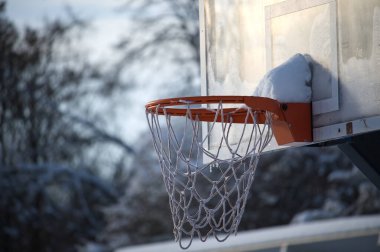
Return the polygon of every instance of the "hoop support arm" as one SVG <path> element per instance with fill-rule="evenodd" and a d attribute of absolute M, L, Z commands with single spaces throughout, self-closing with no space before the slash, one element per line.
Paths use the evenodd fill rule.
<path fill-rule="evenodd" d="M 278 101 L 270 99 L 273 102 L 258 103 L 256 97 L 246 97 L 245 100 L 245 104 L 250 107 L 256 109 L 261 109 L 269 111 L 275 114 L 272 123 L 272 129 L 278 145 L 282 145 L 294 143 L 299 142 L 313 142 L 312 129 L 312 121 L 311 112 L 312 110 L 311 103 L 279 103 Z"/>

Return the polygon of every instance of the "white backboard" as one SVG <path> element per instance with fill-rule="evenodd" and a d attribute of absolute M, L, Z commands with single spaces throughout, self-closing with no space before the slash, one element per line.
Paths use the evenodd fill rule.
<path fill-rule="evenodd" d="M 267 71 L 281 64 L 296 53 L 310 54 L 314 61 L 312 86 L 313 126 L 313 135 L 314 143 L 333 140 L 380 129 L 380 0 L 213 0 L 200 0 L 202 95 L 251 95 L 261 79 Z M 279 149 L 274 140 L 267 150 Z M 210 138 L 209 149 L 216 145 Z"/>

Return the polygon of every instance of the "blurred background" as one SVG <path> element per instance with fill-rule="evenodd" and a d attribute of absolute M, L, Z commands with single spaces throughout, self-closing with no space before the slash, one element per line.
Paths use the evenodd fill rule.
<path fill-rule="evenodd" d="M 127 246 L 173 239 L 172 224 L 166 191 L 162 182 L 158 160 L 154 151 L 145 117 L 144 104 L 150 100 L 166 97 L 200 95 L 198 5 L 197 0 L 119 0 L 101 1 L 79 0 L 0 0 L 0 251 L 108 251 Z M 380 191 L 335 147 L 293 149 L 264 155 L 261 159 L 240 228 L 244 230 L 346 216 L 380 213 Z"/>

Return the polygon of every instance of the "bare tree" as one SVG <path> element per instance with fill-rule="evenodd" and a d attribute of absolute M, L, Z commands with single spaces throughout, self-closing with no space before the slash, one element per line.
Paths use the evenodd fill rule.
<path fill-rule="evenodd" d="M 76 48 L 72 36 L 73 31 L 83 29 L 83 24 L 75 20 L 65 23 L 58 21 L 47 23 L 43 30 L 27 29 L 21 34 L 2 12 L 0 19 L 0 66 L 1 70 L 0 75 L 0 159 L 2 164 L 33 163 L 33 164 L 54 162 L 58 163 L 85 164 L 86 151 L 96 143 L 103 142 L 109 142 L 123 149 L 127 154 L 133 152 L 132 148 L 119 137 L 111 134 L 104 129 L 104 125 L 99 124 L 105 121 L 90 109 L 92 105 L 85 100 L 92 96 L 101 96 L 104 88 L 104 83 L 109 84 L 110 77 L 97 63 L 91 63 L 80 54 Z"/>
<path fill-rule="evenodd" d="M 79 246 L 84 244 L 88 241 L 96 240 L 99 232 L 103 229 L 104 223 L 102 208 L 115 202 L 117 194 L 112 186 L 85 170 L 77 170 L 55 164 L 48 165 L 36 165 L 0 166 L 0 188 L 2 192 L 0 199 L 0 240 L 2 251 L 76 251 Z"/>
<path fill-rule="evenodd" d="M 288 224 L 292 222 L 304 222 L 321 219 L 326 219 L 346 216 L 371 214 L 380 212 L 380 192 L 352 163 L 340 150 L 335 147 L 324 148 L 308 147 L 298 148 L 265 155 L 261 158 L 254 182 L 248 199 L 245 213 L 240 226 L 241 229 L 249 229 Z"/>
<path fill-rule="evenodd" d="M 115 68 L 120 72 L 127 69 L 130 78 L 138 76 L 130 81 L 134 83 L 138 82 L 142 75 L 147 76 L 142 80 L 146 81 L 145 87 L 149 87 L 153 84 L 168 88 L 165 92 L 171 91 L 171 95 L 188 94 L 194 94 L 199 86 L 199 65 L 200 61 L 199 44 L 198 11 L 198 0 L 127 0 L 120 10 L 124 12 L 129 22 L 129 32 L 121 39 L 116 48 L 120 53 L 121 57 L 118 66 Z"/>
<path fill-rule="evenodd" d="M 172 232 L 172 225 L 167 194 L 163 184 L 159 166 L 157 160 L 156 154 L 153 149 L 150 135 L 146 135 L 141 136 L 140 143 L 135 149 L 135 154 L 131 164 L 131 172 L 124 182 L 124 195 L 118 199 L 118 203 L 106 208 L 105 212 L 106 214 L 107 225 L 102 236 L 102 240 L 112 249 L 128 245 L 151 242 L 170 239 Z"/>
<path fill-rule="evenodd" d="M 123 158 L 133 153 L 133 149 L 119 137 L 106 131 L 104 118 L 91 109 L 91 97 L 111 97 L 116 77 L 102 69 L 99 64 L 88 61 L 76 48 L 78 41 L 72 35 L 76 32 L 82 32 L 85 27 L 78 19 L 48 22 L 42 29 L 27 28 L 21 32 L 5 14 L 5 4 L 1 1 L 0 6 L 0 188 L 2 192 L 0 196 L 0 248 L 9 251 L 76 251 L 78 245 L 95 239 L 104 226 L 102 208 L 115 202 L 118 195 L 114 187 L 94 174 L 104 167 L 98 161 L 97 156 L 110 147 L 121 150 Z M 116 162 L 115 166 L 125 167 L 126 163 Z M 98 149 L 96 155 L 89 155 L 94 149 Z"/>

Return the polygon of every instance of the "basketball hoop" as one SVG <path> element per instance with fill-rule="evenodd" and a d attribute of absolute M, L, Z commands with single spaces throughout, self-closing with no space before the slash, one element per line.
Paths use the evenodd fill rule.
<path fill-rule="evenodd" d="M 152 135 L 155 149 L 158 155 L 165 185 L 168 193 L 174 228 L 173 232 L 176 240 L 184 250 L 189 248 L 194 237 L 198 236 L 200 240 L 205 241 L 211 234 L 219 241 L 225 241 L 232 233 L 236 233 L 244 211 L 249 190 L 253 180 L 260 155 L 270 142 L 274 134 L 278 144 L 289 144 L 295 142 L 312 142 L 311 127 L 311 107 L 309 103 L 292 103 L 282 104 L 275 100 L 261 97 L 241 96 L 206 96 L 204 97 L 187 97 L 157 100 L 146 104 L 146 113 L 148 122 Z M 209 144 L 214 144 L 216 148 L 208 149 Z M 235 140 L 238 133 L 238 141 L 232 142 L 233 136 Z M 215 135 L 221 136 L 215 140 Z"/>

